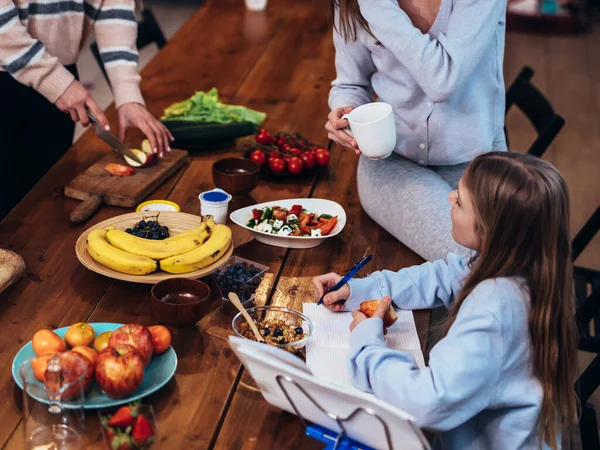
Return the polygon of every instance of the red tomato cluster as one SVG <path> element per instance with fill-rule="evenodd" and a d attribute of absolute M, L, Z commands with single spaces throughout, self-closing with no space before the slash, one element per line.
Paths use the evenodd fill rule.
<path fill-rule="evenodd" d="M 250 158 L 258 163 L 261 167 L 266 165 L 272 173 L 282 173 L 287 172 L 291 174 L 298 174 L 304 171 L 310 171 L 314 169 L 318 166 L 323 167 L 328 165 L 330 159 L 330 155 L 329 151 L 312 143 L 297 133 L 292 135 L 281 132 L 274 136 L 265 129 L 261 129 L 254 137 L 257 144 L 254 151 L 250 154 Z"/>

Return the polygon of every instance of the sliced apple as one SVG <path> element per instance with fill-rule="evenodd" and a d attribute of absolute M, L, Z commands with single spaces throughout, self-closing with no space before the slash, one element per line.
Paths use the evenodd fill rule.
<path fill-rule="evenodd" d="M 133 168 L 120 164 L 110 163 L 105 166 L 105 170 L 112 175 L 119 176 L 130 176 L 136 173 Z"/>
<path fill-rule="evenodd" d="M 154 152 L 152 151 L 152 147 L 149 141 L 149 140 L 146 139 L 142 141 L 141 148 L 143 152 L 149 155 L 154 155 Z"/>
<path fill-rule="evenodd" d="M 143 167 L 147 166 L 152 163 L 155 158 L 155 154 L 149 154 L 142 151 L 138 149 L 132 149 L 131 151 L 137 156 L 141 163 L 137 162 L 132 159 L 125 156 L 124 157 L 126 161 L 130 166 L 135 167 Z"/>

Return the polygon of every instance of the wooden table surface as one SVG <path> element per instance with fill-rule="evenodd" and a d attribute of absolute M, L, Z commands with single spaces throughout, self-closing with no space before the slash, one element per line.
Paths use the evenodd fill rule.
<path fill-rule="evenodd" d="M 264 126 L 271 131 L 300 132 L 311 140 L 325 146 L 327 139 L 323 126 L 328 112 L 327 100 L 330 83 L 334 76 L 334 50 L 326 4 L 310 0 L 271 0 L 265 13 L 247 12 L 240 0 L 213 0 L 201 7 L 142 72 L 142 91 L 150 111 L 158 118 L 169 104 L 189 97 L 195 91 L 217 87 L 224 102 L 246 105 L 269 114 Z M 157 322 L 148 307 L 150 286 L 115 281 L 87 270 L 77 261 L 74 250 L 76 238 L 90 225 L 131 210 L 104 206 L 87 224 L 71 225 L 68 216 L 79 202 L 63 197 L 63 186 L 110 150 L 89 129 L 0 225 L 0 248 L 9 248 L 21 254 L 27 263 L 27 275 L 0 296 L 0 399 L 0 448 L 23 449 L 21 392 L 11 378 L 11 361 L 20 347 L 29 341 L 37 329 L 63 327 L 79 321 L 153 324 Z M 204 321 L 200 329 L 172 328 L 174 348 L 180 361 L 175 376 L 164 388 L 144 400 L 154 406 L 160 434 L 156 448 L 165 449 L 280 449 L 323 448 L 305 435 L 298 419 L 267 405 L 227 344 L 231 313 L 222 310 Z M 229 211 L 255 203 L 288 198 L 317 197 L 335 200 L 347 210 L 347 226 L 340 235 L 311 250 L 288 250 L 259 244 L 244 230 L 234 225 L 235 254 L 271 266 L 263 301 L 301 309 L 301 302 L 313 300 L 309 285 L 311 277 L 330 271 L 344 273 L 368 251 L 375 255 L 363 273 L 385 268 L 397 270 L 423 261 L 373 222 L 361 209 L 356 186 L 357 157 L 350 151 L 334 148 L 329 170 L 317 177 L 275 182 L 261 181 L 251 195 L 234 198 Z M 239 147 L 192 153 L 192 162 L 155 191 L 149 198 L 164 198 L 180 204 L 184 212 L 199 214 L 198 193 L 214 187 L 211 174 L 212 164 L 222 157 L 239 154 Z M 85 428 L 90 447 L 99 448 L 99 424 L 94 413 L 90 413 Z M 414 314 L 423 345 L 428 331 L 429 312 L 422 311 Z M 107 113 L 112 126 L 116 126 L 114 106 Z M 131 133 L 130 144 L 138 143 L 142 136 Z"/>

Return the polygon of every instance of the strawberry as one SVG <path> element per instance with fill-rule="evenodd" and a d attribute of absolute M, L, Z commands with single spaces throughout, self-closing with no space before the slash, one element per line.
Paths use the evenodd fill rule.
<path fill-rule="evenodd" d="M 133 448 L 133 444 L 130 437 L 126 434 L 122 433 L 117 434 L 119 435 L 114 436 L 110 442 L 111 448 L 113 450 L 129 450 Z"/>
<path fill-rule="evenodd" d="M 141 447 L 151 444 L 154 433 L 151 423 L 148 420 L 143 414 L 140 414 L 135 420 L 132 431 L 131 436 L 133 443 Z"/>
<path fill-rule="evenodd" d="M 135 174 L 135 170 L 131 167 L 125 165 L 113 163 L 110 163 L 105 165 L 105 170 L 111 174 L 117 176 L 130 176 Z"/>
<path fill-rule="evenodd" d="M 109 419 L 108 424 L 109 426 L 124 429 L 133 424 L 135 419 L 138 415 L 138 408 L 135 406 L 123 406 Z"/>

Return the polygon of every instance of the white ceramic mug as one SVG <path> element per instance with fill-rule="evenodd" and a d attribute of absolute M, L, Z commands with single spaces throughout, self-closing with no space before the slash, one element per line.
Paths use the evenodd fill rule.
<path fill-rule="evenodd" d="M 245 0 L 246 8 L 252 11 L 260 11 L 265 9 L 267 5 L 267 0 Z"/>
<path fill-rule="evenodd" d="M 375 102 L 366 104 L 356 108 L 341 118 L 348 120 L 350 128 L 343 130 L 355 139 L 362 154 L 371 159 L 384 159 L 391 155 L 396 145 L 396 133 L 394 116 L 391 105 L 381 102 Z"/>

